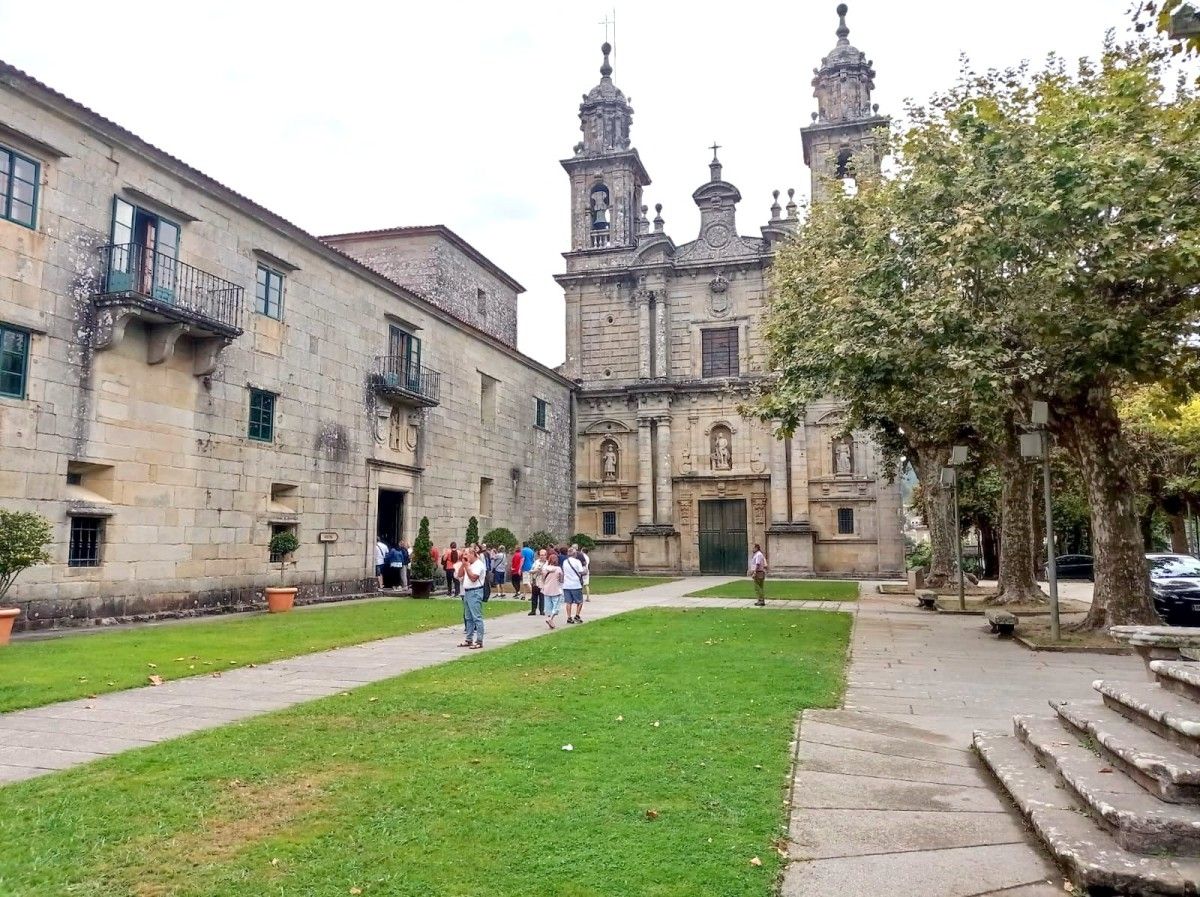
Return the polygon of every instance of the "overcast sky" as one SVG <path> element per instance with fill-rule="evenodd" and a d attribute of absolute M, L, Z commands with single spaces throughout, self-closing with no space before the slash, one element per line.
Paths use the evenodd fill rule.
<path fill-rule="evenodd" d="M 559 164 L 580 137 L 577 114 L 580 97 L 598 81 L 604 18 L 612 13 L 613 2 L 431 2 L 206 0 L 201 3 L 0 0 L 0 56 L 34 76 L 317 235 L 401 225 L 447 224 L 527 287 L 520 309 L 520 347 L 547 365 L 563 360 L 562 297 L 551 276 L 561 271 L 569 237 L 567 176 Z M 829 0 L 712 3 L 701 0 L 618 2 L 614 80 L 635 107 L 632 138 L 652 178 L 645 201 L 663 203 L 667 233 L 679 244 L 695 239 L 699 218 L 690 193 L 708 177 L 709 144 L 719 141 L 725 178 L 740 188 L 739 231 L 753 236 L 768 219 L 772 188 L 809 192 L 799 129 L 810 120 L 812 69 L 835 44 L 836 2 Z M 1129 0 L 1009 0 L 999 3 L 917 0 L 850 0 L 850 41 L 876 62 L 876 99 L 884 113 L 899 113 L 904 98 L 925 98 L 953 81 L 963 52 L 980 68 L 1043 59 L 1051 50 L 1069 58 L 1097 54 L 1107 28 L 1127 32 Z"/>

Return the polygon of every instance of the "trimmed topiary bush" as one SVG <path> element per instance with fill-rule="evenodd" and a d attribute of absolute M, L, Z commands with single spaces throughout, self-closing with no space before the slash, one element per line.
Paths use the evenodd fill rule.
<path fill-rule="evenodd" d="M 469 518 L 464 541 L 464 547 L 479 543 L 479 537 L 478 520 L 474 515 Z"/>
<path fill-rule="evenodd" d="M 269 541 L 269 550 L 271 554 L 279 558 L 281 575 L 280 585 L 284 585 L 287 557 L 297 550 L 300 543 L 295 533 L 290 530 L 284 530 L 274 534 Z"/>
<path fill-rule="evenodd" d="M 555 536 L 546 531 L 536 531 L 526 536 L 524 541 L 535 551 L 542 549 L 550 549 L 556 547 L 558 542 Z"/>
<path fill-rule="evenodd" d="M 585 533 L 580 532 L 573 535 L 569 538 L 569 543 L 578 545 L 582 549 L 586 551 L 590 551 L 595 548 L 596 542 L 594 538 Z"/>
<path fill-rule="evenodd" d="M 432 580 L 434 573 L 434 564 L 432 556 L 432 544 L 429 534 L 429 522 L 428 517 L 423 517 L 420 522 L 418 534 L 412 546 L 410 566 L 411 578 L 415 580 Z"/>
<path fill-rule="evenodd" d="M 497 527 L 487 532 L 483 537 L 482 542 L 490 546 L 495 547 L 501 546 L 510 551 L 514 549 L 518 543 L 516 537 L 511 530 L 501 527 Z"/>

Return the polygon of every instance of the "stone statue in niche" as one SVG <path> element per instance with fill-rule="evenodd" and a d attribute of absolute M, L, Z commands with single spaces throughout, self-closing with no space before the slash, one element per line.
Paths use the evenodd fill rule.
<path fill-rule="evenodd" d="M 593 229 L 606 229 L 608 225 L 609 200 L 610 200 L 608 189 L 600 183 L 593 187 L 590 197 L 590 205 Z"/>
<path fill-rule="evenodd" d="M 834 469 L 835 475 L 853 475 L 853 439 L 849 435 L 834 442 Z"/>
<path fill-rule="evenodd" d="M 602 479 L 615 481 L 618 477 L 619 464 L 616 446 L 614 442 L 610 440 L 605 440 L 601 446 Z"/>
<path fill-rule="evenodd" d="M 730 470 L 732 466 L 732 457 L 730 435 L 728 430 L 723 427 L 717 427 L 712 431 L 711 464 L 713 470 Z"/>

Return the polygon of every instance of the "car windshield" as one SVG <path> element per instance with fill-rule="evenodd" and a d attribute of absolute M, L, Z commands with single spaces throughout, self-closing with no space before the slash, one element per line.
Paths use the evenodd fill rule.
<path fill-rule="evenodd" d="M 1149 558 L 1151 577 L 1155 579 L 1181 577 L 1200 577 L 1200 562 L 1196 558 L 1177 556 Z"/>

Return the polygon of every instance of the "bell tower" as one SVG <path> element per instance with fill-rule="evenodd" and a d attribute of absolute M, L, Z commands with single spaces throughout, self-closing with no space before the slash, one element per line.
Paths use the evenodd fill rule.
<path fill-rule="evenodd" d="M 601 48 L 603 56 L 600 82 L 583 96 L 579 111 L 580 127 L 584 138 L 574 147 L 574 156 L 561 162 L 570 177 L 572 234 L 569 260 L 573 253 L 632 248 L 636 246 L 643 187 L 651 181 L 635 149 L 631 148 L 630 129 L 634 108 L 612 81 L 611 45 L 606 41 Z"/>
<path fill-rule="evenodd" d="M 849 44 L 846 17 L 849 8 L 843 3 L 838 5 L 837 44 L 814 71 L 813 86 L 819 109 L 812 114 L 812 124 L 801 129 L 805 162 L 810 168 L 812 179 L 812 202 L 817 202 L 827 197 L 834 181 L 845 182 L 866 171 L 879 172 L 889 118 L 878 113 L 878 105 L 871 102 L 875 71 L 866 54 Z"/>

